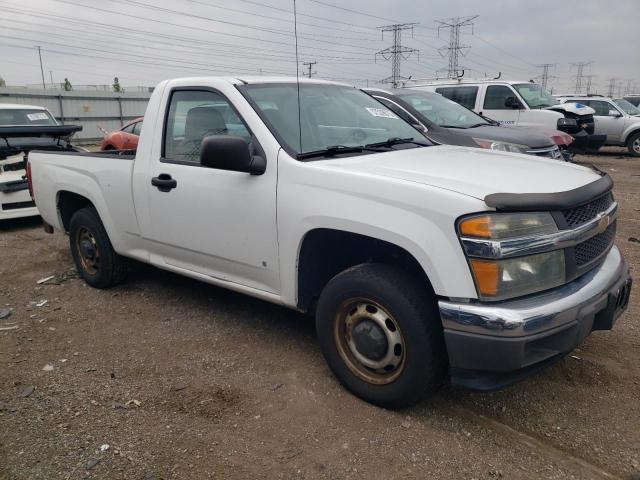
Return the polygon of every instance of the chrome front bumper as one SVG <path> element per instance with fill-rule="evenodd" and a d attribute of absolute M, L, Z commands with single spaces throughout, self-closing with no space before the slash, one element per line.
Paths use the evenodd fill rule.
<path fill-rule="evenodd" d="M 602 264 L 570 283 L 550 291 L 523 298 L 493 303 L 439 301 L 439 307 L 452 369 L 507 372 L 525 368 L 571 351 L 593 330 L 610 329 L 628 304 L 631 282 L 628 266 L 618 249 L 614 246 L 606 256 Z"/>

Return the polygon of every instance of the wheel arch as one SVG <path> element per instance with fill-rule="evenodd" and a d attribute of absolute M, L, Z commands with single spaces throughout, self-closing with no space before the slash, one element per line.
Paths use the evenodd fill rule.
<path fill-rule="evenodd" d="M 626 146 L 631 138 L 632 137 L 637 134 L 640 134 L 640 125 L 634 125 L 629 131 L 625 132 L 624 139 L 624 145 Z"/>
<path fill-rule="evenodd" d="M 60 190 L 57 195 L 57 206 L 60 222 L 65 232 L 68 232 L 71 219 L 74 213 L 83 208 L 93 208 L 97 210 L 93 202 L 87 197 L 71 191 L 65 190 Z"/>
<path fill-rule="evenodd" d="M 298 255 L 296 285 L 296 305 L 298 309 L 305 311 L 314 310 L 316 302 L 325 285 L 337 274 L 347 269 L 363 263 L 379 263 L 395 265 L 412 275 L 433 294 L 433 287 L 428 275 L 419 261 L 407 248 L 386 240 L 350 231 L 330 228 L 314 228 L 306 233 L 299 244 Z"/>

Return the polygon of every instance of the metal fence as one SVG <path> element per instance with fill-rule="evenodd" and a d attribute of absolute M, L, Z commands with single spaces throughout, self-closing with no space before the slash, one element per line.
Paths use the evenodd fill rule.
<path fill-rule="evenodd" d="M 102 139 L 103 134 L 98 126 L 108 131 L 116 130 L 129 121 L 144 115 L 151 92 L 130 92 L 119 93 L 113 92 L 40 90 L 13 88 L 0 88 L 0 103 L 8 103 L 26 105 L 35 105 L 47 108 L 61 124 L 73 124 L 83 126 L 83 130 L 74 136 L 75 143 L 93 143 Z"/>

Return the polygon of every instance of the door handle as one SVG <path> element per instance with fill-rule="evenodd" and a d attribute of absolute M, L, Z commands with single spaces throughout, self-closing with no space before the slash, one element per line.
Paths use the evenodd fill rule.
<path fill-rule="evenodd" d="M 163 173 L 156 177 L 151 178 L 151 185 L 158 188 L 159 191 L 164 192 L 168 192 L 173 189 L 177 187 L 177 181 L 168 174 Z"/>

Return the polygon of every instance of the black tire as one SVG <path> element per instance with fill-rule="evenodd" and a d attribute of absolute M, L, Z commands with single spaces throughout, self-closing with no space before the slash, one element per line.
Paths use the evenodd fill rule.
<path fill-rule="evenodd" d="M 635 157 L 640 157 L 640 132 L 634 134 L 629 138 L 627 143 L 627 147 L 631 155 Z"/>
<path fill-rule="evenodd" d="M 395 267 L 382 264 L 362 264 L 340 273 L 329 282 L 321 294 L 316 313 L 316 328 L 321 350 L 330 368 L 343 385 L 354 394 L 371 403 L 385 408 L 396 409 L 409 406 L 438 390 L 446 376 L 448 364 L 441 323 L 434 294 L 427 287 Z M 346 308 L 352 309 L 351 299 L 368 299 L 380 307 L 384 317 L 390 314 L 401 335 L 403 346 L 402 368 L 398 367 L 383 379 L 384 369 L 381 374 L 371 371 L 371 381 L 364 365 L 357 366 L 353 361 L 353 349 L 340 341 L 339 326 L 350 323 L 341 321 Z M 354 318 L 360 307 L 355 307 L 346 317 Z M 351 339 L 355 338 L 355 328 L 351 328 Z M 356 320 L 352 323 L 356 325 L 363 320 Z M 389 336 L 384 343 L 388 347 Z M 364 308 L 369 311 L 368 305 Z"/>
<path fill-rule="evenodd" d="M 97 212 L 94 208 L 84 208 L 75 212 L 70 220 L 69 233 L 71 251 L 77 270 L 87 284 L 95 288 L 104 289 L 109 288 L 123 281 L 127 272 L 127 264 L 126 259 L 115 252 Z M 94 254 L 93 258 L 87 257 L 87 249 L 93 250 Z"/>

